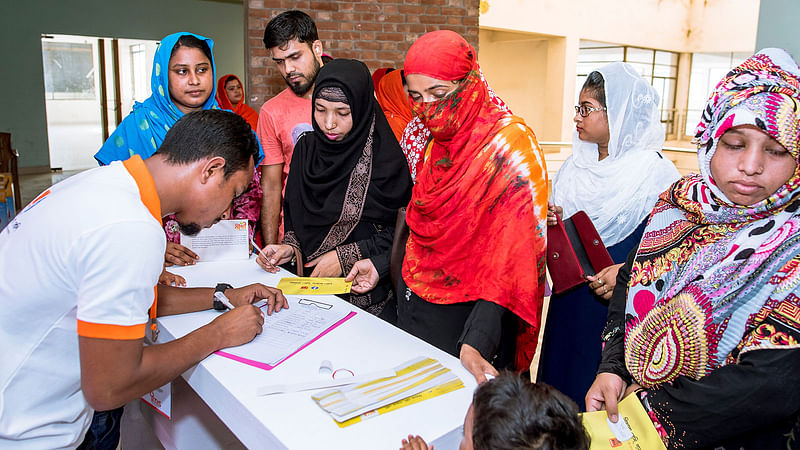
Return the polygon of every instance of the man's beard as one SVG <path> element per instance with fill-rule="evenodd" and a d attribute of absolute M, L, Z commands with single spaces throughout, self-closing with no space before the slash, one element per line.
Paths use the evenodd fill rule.
<path fill-rule="evenodd" d="M 295 95 L 300 96 L 305 96 L 312 87 L 317 77 L 321 66 L 316 58 L 312 59 L 314 65 L 311 73 L 309 75 L 294 72 L 287 75 L 284 79 L 287 84 Z M 301 75 L 305 82 L 301 81 L 293 84 L 288 80 L 294 75 Z"/>
<path fill-rule="evenodd" d="M 193 236 L 197 234 L 201 231 L 201 227 L 196 223 L 191 223 L 187 224 L 179 223 L 179 228 L 181 233 L 188 236 Z"/>

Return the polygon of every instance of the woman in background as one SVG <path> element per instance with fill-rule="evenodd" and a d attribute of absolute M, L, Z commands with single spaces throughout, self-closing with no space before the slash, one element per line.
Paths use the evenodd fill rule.
<path fill-rule="evenodd" d="M 402 69 L 400 70 L 394 70 L 384 75 L 376 86 L 376 97 L 396 138 L 399 142 L 405 128 L 414 117 L 410 107 Z"/>
<path fill-rule="evenodd" d="M 581 91 L 575 113 L 576 131 L 573 142 L 573 152 L 556 175 L 553 185 L 553 204 L 549 204 L 548 225 L 556 224 L 555 205 L 563 209 L 563 218 L 567 218 L 579 211 L 585 211 L 592 221 L 615 264 L 590 277 L 591 283 L 551 298 L 543 343 L 539 380 L 552 385 L 582 406 L 586 390 L 591 384 L 600 361 L 601 335 L 608 314 L 607 305 L 615 285 L 617 270 L 640 240 L 649 215 L 659 195 L 680 176 L 674 165 L 661 154 L 665 133 L 660 121 L 659 98 L 656 90 L 628 64 L 616 62 L 590 73 Z"/>
<path fill-rule="evenodd" d="M 214 77 L 213 40 L 184 31 L 166 36 L 161 40 L 155 54 L 151 79 L 151 96 L 144 101 L 135 103 L 132 112 L 125 118 L 95 155 L 96 159 L 102 166 L 116 160 L 125 160 L 136 153 L 145 159 L 153 155 L 161 144 L 168 130 L 185 114 L 193 111 L 218 108 L 215 98 Z M 233 201 L 231 218 L 247 218 L 252 236 L 260 214 L 261 190 L 256 171 L 254 177 L 245 193 Z M 166 216 L 163 221 L 168 243 L 165 258 L 165 265 L 183 265 L 194 264 L 198 258 L 196 254 L 179 243 L 180 239 L 177 222 L 173 216 Z M 165 270 L 159 281 L 164 284 L 185 285 L 184 279 Z"/>
<path fill-rule="evenodd" d="M 257 129 L 258 113 L 252 108 L 245 103 L 242 84 L 236 75 L 228 74 L 219 78 L 217 85 L 216 98 L 217 102 L 222 109 L 230 110 L 244 118 L 250 125 L 253 130 Z"/>

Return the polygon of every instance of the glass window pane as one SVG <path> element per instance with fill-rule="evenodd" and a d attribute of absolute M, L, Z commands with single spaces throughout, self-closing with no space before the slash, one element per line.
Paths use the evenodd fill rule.
<path fill-rule="evenodd" d="M 43 62 L 45 78 L 45 91 L 48 99 L 79 99 L 92 100 L 96 98 L 95 83 L 93 46 L 89 43 L 55 42 L 43 38 L 42 43 Z"/>
<path fill-rule="evenodd" d="M 674 104 L 675 100 L 676 88 L 677 83 L 675 79 L 665 79 L 664 84 L 663 91 L 659 94 L 661 94 L 661 105 L 663 109 L 672 109 L 676 106 Z"/>
<path fill-rule="evenodd" d="M 623 51 L 622 47 L 610 47 L 606 48 L 597 48 L 579 49 L 578 62 L 593 62 L 602 64 L 607 62 L 622 61 L 623 57 Z"/>
<path fill-rule="evenodd" d="M 652 50 L 633 47 L 627 47 L 626 62 L 635 62 L 644 63 L 650 65 L 652 64 L 654 57 L 654 51 Z"/>
<path fill-rule="evenodd" d="M 663 51 L 655 51 L 655 60 L 656 64 L 661 64 L 668 65 L 677 66 L 679 57 L 678 53 Z"/>
<path fill-rule="evenodd" d="M 654 76 L 659 77 L 677 78 L 677 66 L 670 66 L 660 65 L 656 64 L 654 68 Z"/>
<path fill-rule="evenodd" d="M 633 62 L 627 62 L 632 67 L 643 77 L 648 80 L 650 80 L 652 76 L 652 64 L 637 63 Z"/>

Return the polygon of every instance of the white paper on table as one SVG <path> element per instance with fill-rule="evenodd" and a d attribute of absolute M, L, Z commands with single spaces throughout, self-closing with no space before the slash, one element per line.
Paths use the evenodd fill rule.
<path fill-rule="evenodd" d="M 219 352 L 241 358 L 273 366 L 292 354 L 306 344 L 315 339 L 335 324 L 349 315 L 351 310 L 344 305 L 313 300 L 295 296 L 287 296 L 288 309 L 283 309 L 270 315 L 265 314 L 262 333 L 256 336 L 253 341 L 239 346 L 224 349 Z"/>
<path fill-rule="evenodd" d="M 196 236 L 180 235 L 180 243 L 195 252 L 201 261 L 243 260 L 249 258 L 249 242 L 248 221 L 244 219 L 233 219 L 229 220 L 222 220 L 208 228 L 201 230 Z"/>
<path fill-rule="evenodd" d="M 163 415 L 168 419 L 171 419 L 171 382 L 163 386 L 142 396 L 141 400 Z"/>
<path fill-rule="evenodd" d="M 449 432 L 429 443 L 435 450 L 458 450 L 463 437 L 463 425 L 460 425 Z"/>

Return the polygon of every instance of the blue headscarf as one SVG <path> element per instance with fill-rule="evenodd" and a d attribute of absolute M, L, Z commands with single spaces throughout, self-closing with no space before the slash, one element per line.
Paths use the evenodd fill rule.
<path fill-rule="evenodd" d="M 167 132 L 184 114 L 175 105 L 169 95 L 168 68 L 172 51 L 175 45 L 182 36 L 189 35 L 204 41 L 212 52 L 211 61 L 213 80 L 217 79 L 213 55 L 213 40 L 205 37 L 186 32 L 179 32 L 167 36 L 161 40 L 155 54 L 151 80 L 151 95 L 143 102 L 136 102 L 131 113 L 124 119 L 109 138 L 95 155 L 95 159 L 103 166 L 117 160 L 125 160 L 137 153 L 144 159 L 153 155 L 163 141 Z M 219 109 L 215 99 L 216 87 L 212 82 L 212 90 L 202 109 Z"/>

